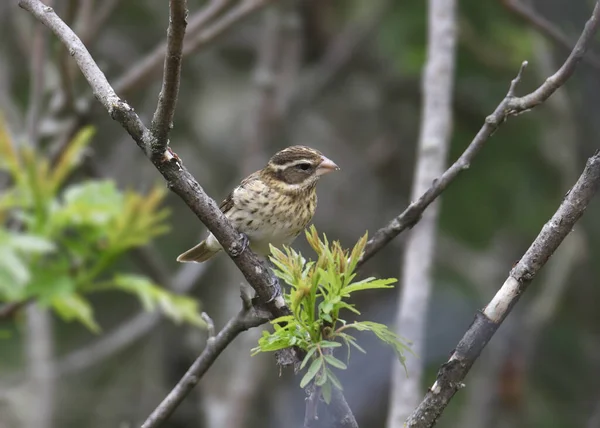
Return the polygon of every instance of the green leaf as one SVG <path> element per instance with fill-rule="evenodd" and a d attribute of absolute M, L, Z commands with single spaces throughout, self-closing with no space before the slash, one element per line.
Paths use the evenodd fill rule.
<path fill-rule="evenodd" d="M 41 254 L 50 252 L 55 249 L 55 245 L 47 239 L 43 237 L 30 234 L 20 233 L 8 233 L 7 236 L 8 243 L 13 249 L 27 253 L 32 253 Z"/>
<path fill-rule="evenodd" d="M 394 288 L 390 285 L 398 281 L 394 278 L 382 279 L 377 279 L 370 277 L 358 282 L 349 285 L 343 289 L 344 293 L 347 294 L 357 291 L 372 289 L 389 288 Z"/>
<path fill-rule="evenodd" d="M 321 388 L 321 392 L 324 402 L 329 405 L 331 401 L 332 391 L 332 383 L 330 382 L 326 382 Z"/>
<path fill-rule="evenodd" d="M 102 181 L 89 181 L 70 186 L 64 193 L 63 197 L 64 203 L 60 209 L 55 213 L 56 219 L 65 225 L 75 224 L 79 225 L 106 226 L 114 218 L 120 215 L 123 211 L 124 196 L 118 191 L 114 182 L 109 180 Z"/>
<path fill-rule="evenodd" d="M 157 308 L 169 318 L 177 323 L 186 322 L 196 326 L 204 328 L 206 325 L 200 314 L 197 300 L 186 296 L 175 295 L 155 284 L 146 277 L 135 275 L 126 275 L 122 274 L 116 276 L 113 282 L 115 288 L 131 293 L 137 296 L 146 311 L 151 311 Z"/>
<path fill-rule="evenodd" d="M 320 342 L 319 345 L 321 348 L 332 348 L 341 347 L 342 345 L 341 343 L 337 342 L 323 340 L 323 341 Z"/>
<path fill-rule="evenodd" d="M 21 287 L 27 283 L 30 279 L 30 271 L 28 267 L 21 258 L 13 251 L 9 248 L 5 247 L 0 247 L 0 268 L 16 287 Z"/>
<path fill-rule="evenodd" d="M 325 361 L 321 358 L 317 358 L 315 359 L 314 359 L 307 372 L 302 379 L 300 383 L 300 388 L 305 388 L 316 375 L 322 367 L 323 365 L 323 361 Z"/>
<path fill-rule="evenodd" d="M 50 303 L 52 307 L 57 313 L 57 314 L 67 321 L 76 320 L 81 322 L 93 332 L 98 333 L 100 329 L 93 316 L 93 311 L 89 302 L 79 295 L 75 293 L 53 297 Z"/>
<path fill-rule="evenodd" d="M 315 346 L 314 346 L 309 349 L 300 366 L 300 370 L 302 370 L 306 365 L 310 359 L 314 354 L 318 348 Z"/>
<path fill-rule="evenodd" d="M 327 382 L 328 378 L 327 370 L 323 370 L 316 376 L 315 381 L 315 385 L 319 387 L 321 387 Z"/>
<path fill-rule="evenodd" d="M 339 380 L 335 374 L 329 369 L 327 369 L 328 380 L 329 379 L 330 380 L 334 387 L 338 388 L 339 390 L 343 390 L 341 382 Z"/>
<path fill-rule="evenodd" d="M 333 356 L 334 355 L 327 354 L 324 357 L 327 363 L 332 366 L 343 370 L 347 369 L 347 365 L 343 363 L 343 362 Z"/>

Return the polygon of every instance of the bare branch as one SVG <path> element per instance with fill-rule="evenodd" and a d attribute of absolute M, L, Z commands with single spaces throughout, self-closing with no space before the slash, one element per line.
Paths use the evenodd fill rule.
<path fill-rule="evenodd" d="M 597 151 L 588 161 L 584 170 L 577 182 L 566 195 L 560 206 L 549 222 L 545 224 L 541 231 L 519 262 L 514 266 L 504 284 L 484 310 L 476 314 L 475 319 L 461 340 L 447 363 L 443 364 L 438 373 L 436 381 L 404 426 L 413 428 L 428 428 L 434 425 L 455 393 L 464 386 L 462 381 L 484 348 L 524 291 L 572 229 L 581 216 L 600 185 L 600 151 Z"/>
<path fill-rule="evenodd" d="M 332 389 L 332 399 L 328 411 L 332 414 L 334 421 L 332 425 L 333 428 L 359 428 L 356 420 L 342 392 L 338 388 L 334 387 Z"/>
<path fill-rule="evenodd" d="M 268 269 L 263 266 L 259 258 L 249 248 L 245 248 L 243 237 L 234 229 L 229 221 L 221 211 L 215 201 L 207 195 L 199 184 L 182 164 L 180 158 L 168 150 L 161 156 L 152 156 L 151 161 L 167 181 L 168 187 L 182 198 L 190 208 L 215 236 L 243 274 L 250 285 L 255 289 L 260 300 L 265 303 L 270 312 L 276 317 L 287 315 L 289 311 L 280 293 L 278 282 Z M 146 155 L 150 156 L 150 149 L 157 141 L 135 112 L 132 107 L 118 97 L 85 47 L 73 32 L 54 12 L 50 7 L 46 6 L 38 0 L 20 0 L 19 5 L 30 12 L 39 20 L 49 27 L 67 47 L 90 85 L 95 96 L 106 109 L 112 118 L 122 125 Z"/>
<path fill-rule="evenodd" d="M 428 0 L 428 30 L 427 59 L 424 69 L 422 115 L 417 158 L 412 193 L 413 199 L 425 192 L 435 178 L 444 171 L 452 130 L 452 101 L 457 32 L 456 13 L 456 2 L 452 0 Z M 400 336 L 410 338 L 413 352 L 418 355 L 424 355 L 426 336 L 426 323 L 432 284 L 432 270 L 437 234 L 438 204 L 433 204 L 408 238 L 402 261 L 402 285 L 397 307 L 396 331 Z M 402 367 L 399 361 L 394 361 L 391 388 L 391 401 L 388 413 L 387 428 L 400 428 L 422 397 L 423 359 L 411 358 L 406 361 L 406 367 Z"/>
<path fill-rule="evenodd" d="M 596 2 L 593 12 L 575 46 L 561 68 L 534 91 L 522 97 L 516 97 L 514 93 L 516 86 L 519 82 L 524 68 L 528 62 L 524 62 L 517 76 L 512 82 L 506 97 L 500 103 L 492 114 L 487 117 L 484 124 L 467 148 L 454 164 L 447 169 L 440 177 L 434 180 L 430 188 L 387 225 L 377 231 L 368 242 L 360 264 L 369 259 L 399 234 L 415 225 L 420 219 L 423 212 L 454 180 L 463 171 L 469 168 L 471 162 L 492 135 L 508 118 L 530 110 L 542 103 L 547 99 L 571 77 L 578 63 L 582 60 L 599 25 L 600 13 L 600 2 Z"/>
<path fill-rule="evenodd" d="M 523 0 L 500 0 L 501 3 L 512 13 L 525 21 L 543 35 L 558 45 L 567 52 L 573 44 L 573 40 L 567 36 L 557 27 L 550 21 L 545 18 L 541 15 Z M 597 69 L 600 69 L 600 58 L 592 53 L 588 53 L 583 59 L 583 61 Z"/>
<path fill-rule="evenodd" d="M 157 107 L 153 117 L 151 128 L 156 141 L 152 148 L 152 154 L 160 156 L 166 149 L 168 145 L 168 135 L 173 126 L 173 119 L 179 91 L 183 43 L 187 21 L 187 0 L 170 0 L 169 5 L 169 24 L 167 34 L 167 50 L 164 61 L 164 70 L 162 86 L 158 101 Z"/>
<path fill-rule="evenodd" d="M 257 314 L 251 309 L 243 308 L 234 318 L 230 319 L 222 330 L 213 338 L 209 338 L 204 350 L 173 389 L 142 425 L 142 428 L 154 428 L 160 426 L 173 412 L 194 387 L 224 349 L 242 332 L 250 328 L 258 326 L 268 321 L 268 319 Z"/>

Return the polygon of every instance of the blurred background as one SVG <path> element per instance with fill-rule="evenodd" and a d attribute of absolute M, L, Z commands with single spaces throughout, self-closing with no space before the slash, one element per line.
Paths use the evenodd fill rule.
<path fill-rule="evenodd" d="M 35 288 L 29 283 L 53 270 L 19 251 L 51 252 L 52 233 L 36 222 L 35 197 L 0 206 L 3 239 L 0 243 L 0 314 L 0 427 L 138 427 L 202 351 L 206 338 L 194 301 L 212 317 L 218 329 L 239 310 L 241 275 L 225 255 L 203 265 L 178 265 L 174 258 L 204 236 L 205 228 L 177 196 L 165 192 L 161 177 L 119 125 L 94 101 L 90 90 L 61 44 L 12 1 L 0 2 L 0 107 L 5 165 L 15 151 L 42 177 L 44 163 L 70 171 L 43 197 L 50 213 L 59 204 L 57 219 L 69 255 L 59 283 Z M 240 179 L 262 166 L 276 150 L 298 143 L 319 149 L 343 169 L 319 183 L 319 205 L 314 221 L 319 231 L 349 247 L 366 231 L 373 233 L 405 208 L 409 199 L 420 116 L 421 74 L 426 52 L 426 2 L 339 0 L 279 1 L 253 10 L 222 33 L 207 16 L 221 7 L 226 15 L 238 2 L 189 0 L 189 51 L 184 60 L 180 95 L 170 145 L 209 194 L 220 202 Z M 435 284 L 428 315 L 424 386 L 430 385 L 478 310 L 488 302 L 569 189 L 598 145 L 600 102 L 600 51 L 578 67 L 574 77 L 545 104 L 504 124 L 464 174 L 443 194 L 435 266 Z M 596 199 L 489 344 L 439 422 L 438 427 L 600 427 L 600 319 L 599 302 L 600 204 Z M 533 13 L 527 20 L 510 1 L 460 0 L 458 15 L 459 35 L 454 96 L 453 131 L 449 162 L 459 156 L 504 96 L 523 59 L 530 63 L 517 93 L 532 91 L 561 65 L 570 50 L 531 22 L 531 17 L 544 20 L 572 46 L 593 8 L 593 1 L 543 0 L 522 3 Z M 242 334 L 223 354 L 165 427 L 299 427 L 304 417 L 304 393 L 291 370 L 279 371 L 271 355 L 249 356 L 263 327 Z M 168 19 L 168 2 L 156 0 L 48 0 L 62 18 L 72 25 L 118 92 L 149 124 L 160 88 L 163 57 L 151 54 L 164 41 Z M 360 427 L 385 427 L 393 352 L 365 333 L 358 338 L 368 354 L 353 353 L 349 369 L 339 374 Z M 365 318 L 393 326 L 398 289 L 367 293 L 359 303 Z M 400 277 L 403 234 L 362 267 L 361 276 Z M 101 292 L 73 294 L 71 278 L 96 267 L 99 280 L 127 271 L 129 278 Z M 4 167 L 0 174 L 0 194 L 9 195 L 20 185 L 32 192 L 34 181 Z M 148 220 L 141 227 L 123 226 L 123 235 L 103 236 L 122 219 L 123 206 L 131 208 L 131 224 Z M 132 192 L 156 198 L 156 206 L 129 205 Z M 39 237 L 15 241 L 6 234 L 24 230 Z M 115 257 L 95 264 L 110 245 Z M 193 297 L 184 302 L 161 289 Z M 310 254 L 302 236 L 294 246 Z M 43 305 L 19 303 L 38 296 Z"/>

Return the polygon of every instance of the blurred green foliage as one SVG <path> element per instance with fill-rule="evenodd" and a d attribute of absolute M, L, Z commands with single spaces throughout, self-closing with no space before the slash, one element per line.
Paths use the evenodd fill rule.
<path fill-rule="evenodd" d="M 66 182 L 70 175 L 79 164 L 85 149 L 93 134 L 92 128 L 84 128 L 72 139 L 54 164 L 27 145 L 18 151 L 4 123 L 0 119 L 0 171 L 8 173 L 10 184 L 0 197 L 0 302 L 18 302 L 33 301 L 48 307 L 65 320 L 77 320 L 96 333 L 100 328 L 94 318 L 93 309 L 84 294 L 104 290 L 120 290 L 137 296 L 147 310 L 160 309 L 165 315 L 178 322 L 184 321 L 197 326 L 204 325 L 198 310 L 198 301 L 187 297 L 174 295 L 144 277 L 120 272 L 108 274 L 109 268 L 128 251 L 142 246 L 169 230 L 165 222 L 169 212 L 160 206 L 165 194 L 164 188 L 156 187 L 145 195 L 130 191 L 121 192 L 111 180 L 90 180 L 74 183 Z"/>
<path fill-rule="evenodd" d="M 330 403 L 333 386 L 342 390 L 341 382 L 332 370 L 335 368 L 344 370 L 348 367 L 345 363 L 333 356 L 333 349 L 346 345 L 348 351 L 347 358 L 349 362 L 351 346 L 364 352 L 348 330 L 369 331 L 373 333 L 382 341 L 392 346 L 400 360 L 404 365 L 404 352 L 410 350 L 404 340 L 398 336 L 384 324 L 368 321 L 356 321 L 349 323 L 339 315 L 345 310 L 360 315 L 354 304 L 346 302 L 353 293 L 366 290 L 394 288 L 391 284 L 397 282 L 395 278 L 379 279 L 371 277 L 355 282 L 356 268 L 367 241 L 367 234 L 361 237 L 351 252 L 343 250 L 339 241 L 335 241 L 330 245 L 325 235 L 320 239 L 314 224 L 306 233 L 307 241 L 318 256 L 317 261 L 308 261 L 299 253 L 286 246 L 283 251 L 271 246 L 271 260 L 275 266 L 274 273 L 291 287 L 284 297 L 293 314 L 273 320 L 274 332 L 264 331 L 258 347 L 254 348 L 253 353 L 275 351 L 294 346 L 306 351 L 306 355 L 299 369 L 308 368 L 300 383 L 302 389 L 314 381 L 315 385 L 321 388 L 321 393 L 326 403 Z"/>

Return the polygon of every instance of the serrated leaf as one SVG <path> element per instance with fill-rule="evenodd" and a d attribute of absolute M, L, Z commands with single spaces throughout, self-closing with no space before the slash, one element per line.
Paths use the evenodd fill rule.
<path fill-rule="evenodd" d="M 355 283 L 354 283 L 344 287 L 343 291 L 345 294 L 349 294 L 353 292 L 371 289 L 390 288 L 394 288 L 390 284 L 397 282 L 397 279 L 393 278 L 383 279 L 376 279 L 371 277 Z"/>
<path fill-rule="evenodd" d="M 313 379 L 322 367 L 323 363 L 323 359 L 321 358 L 314 359 L 307 372 L 302 379 L 300 383 L 300 387 L 303 388 L 307 386 Z"/>

